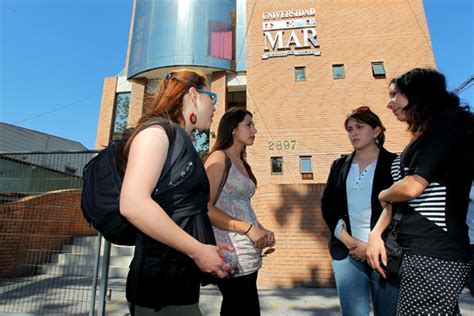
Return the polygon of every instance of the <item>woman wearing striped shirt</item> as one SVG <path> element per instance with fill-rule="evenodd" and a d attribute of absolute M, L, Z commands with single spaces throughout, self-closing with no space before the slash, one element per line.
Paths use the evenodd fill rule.
<path fill-rule="evenodd" d="M 404 207 L 403 217 L 397 228 L 398 241 L 404 249 L 400 290 L 397 308 L 397 315 L 430 314 L 443 314 L 455 315 L 459 314 L 458 300 L 471 268 L 468 233 L 466 220 L 471 182 L 473 177 L 474 135 L 474 122 L 472 113 L 460 106 L 459 98 L 446 90 L 445 76 L 435 70 L 417 68 L 393 79 L 389 87 L 389 97 L 388 107 L 400 121 L 407 122 L 412 139 L 392 168 L 395 184 L 380 193 L 379 200 L 385 209 L 369 237 L 367 256 L 369 264 L 385 276 L 379 262 L 386 264 L 386 255 L 381 233 L 391 223 L 392 203 L 396 203 L 393 208 Z"/>

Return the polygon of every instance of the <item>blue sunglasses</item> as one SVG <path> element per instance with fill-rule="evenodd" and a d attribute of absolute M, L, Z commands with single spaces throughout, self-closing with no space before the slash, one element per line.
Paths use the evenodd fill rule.
<path fill-rule="evenodd" d="M 207 95 L 211 98 L 212 104 L 214 107 L 216 104 L 218 99 L 218 95 L 212 92 L 201 89 L 196 89 L 199 93 L 203 93 Z M 185 94 L 187 94 L 189 91 L 189 89 L 188 89 Z"/>

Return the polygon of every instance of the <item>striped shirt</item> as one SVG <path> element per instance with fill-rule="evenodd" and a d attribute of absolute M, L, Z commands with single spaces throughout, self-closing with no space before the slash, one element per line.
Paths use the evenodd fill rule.
<path fill-rule="evenodd" d="M 444 230 L 447 231 L 446 220 L 446 186 L 433 182 L 428 185 L 420 196 L 408 202 L 408 203 L 413 209 Z M 401 180 L 400 163 L 400 154 L 393 162 L 391 170 L 394 182 Z M 407 167 L 404 168 L 404 174 L 408 171 Z"/>
<path fill-rule="evenodd" d="M 466 217 L 469 200 L 469 193 L 472 181 L 474 166 L 474 146 L 473 133 L 473 122 L 466 113 L 459 109 L 448 109 L 430 121 L 430 126 L 418 137 L 406 147 L 401 156 L 396 158 L 392 166 L 392 176 L 394 181 L 400 181 L 405 176 L 418 176 L 427 181 L 428 185 L 419 196 L 409 201 L 394 204 L 394 211 L 401 207 L 403 211 L 403 216 L 400 223 L 397 227 L 398 240 L 406 253 L 440 258 L 450 260 L 466 260 L 470 258 L 468 230 L 466 223 Z"/>

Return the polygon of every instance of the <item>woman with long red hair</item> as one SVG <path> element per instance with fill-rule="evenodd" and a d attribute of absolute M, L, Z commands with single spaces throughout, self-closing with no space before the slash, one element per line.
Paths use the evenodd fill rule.
<path fill-rule="evenodd" d="M 162 82 L 154 103 L 154 109 L 150 115 L 142 118 L 130 136 L 124 139 L 123 161 L 126 165 L 120 200 L 121 212 L 138 230 L 134 257 L 127 280 L 126 296 L 129 303 L 132 315 L 201 315 L 198 304 L 200 285 L 211 273 L 221 278 L 227 276 L 228 268 L 220 256 L 220 249 L 216 246 L 211 224 L 207 212 L 209 185 L 203 164 L 193 146 L 190 136 L 194 129 L 205 130 L 210 127 L 217 95 L 209 91 L 205 76 L 198 72 L 184 69 L 168 73 Z M 168 181 L 167 190 L 158 193 L 157 185 L 158 181 Z M 170 153 L 180 152 L 178 157 L 170 158 Z M 162 174 L 162 171 L 170 169 L 170 173 Z M 169 168 L 165 168 L 171 163 L 175 164 Z"/>

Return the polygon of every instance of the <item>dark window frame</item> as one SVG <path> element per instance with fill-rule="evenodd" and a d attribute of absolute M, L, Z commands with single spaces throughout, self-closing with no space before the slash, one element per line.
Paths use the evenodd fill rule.
<path fill-rule="evenodd" d="M 270 159 L 271 174 L 276 175 L 282 175 L 283 173 L 283 156 L 271 156 Z M 274 171 L 274 167 L 273 162 L 274 159 L 281 159 L 281 167 L 280 165 L 281 170 L 280 172 Z"/>
<path fill-rule="evenodd" d="M 332 65 L 333 79 L 336 80 L 345 79 L 345 65 L 343 64 L 334 64 Z M 340 67 L 342 75 L 339 77 L 336 76 L 335 69 L 336 69 Z"/>
<path fill-rule="evenodd" d="M 115 95 L 113 111 L 110 134 L 109 139 L 114 140 L 121 139 L 123 132 L 127 129 L 128 123 L 128 118 L 130 113 L 131 97 L 131 91 L 125 91 L 123 92 L 116 92 Z"/>
<path fill-rule="evenodd" d="M 312 156 L 299 156 L 299 163 L 300 169 L 300 173 L 311 173 L 313 172 L 312 167 Z M 304 172 L 302 169 L 302 160 L 304 160 L 305 159 L 309 159 L 309 164 L 310 170 L 308 172 Z"/>
<path fill-rule="evenodd" d="M 295 82 L 307 81 L 306 80 L 306 66 L 296 66 L 294 67 L 295 73 Z M 298 70 L 303 70 L 303 79 L 298 79 L 298 75 L 297 74 Z"/>
<path fill-rule="evenodd" d="M 299 161 L 300 173 L 302 177 L 302 180 L 314 180 L 314 175 L 312 165 L 312 156 L 305 155 L 303 156 L 299 156 Z M 308 172 L 302 170 L 302 160 L 305 159 L 309 159 L 309 163 L 310 171 Z"/>
<path fill-rule="evenodd" d="M 383 61 L 379 61 L 375 62 L 371 62 L 371 66 L 372 72 L 373 77 L 377 79 L 385 79 L 386 77 L 386 72 L 385 68 L 384 63 Z M 381 66 L 382 70 L 382 72 L 380 72 L 377 70 L 376 70 L 375 66 Z"/>

